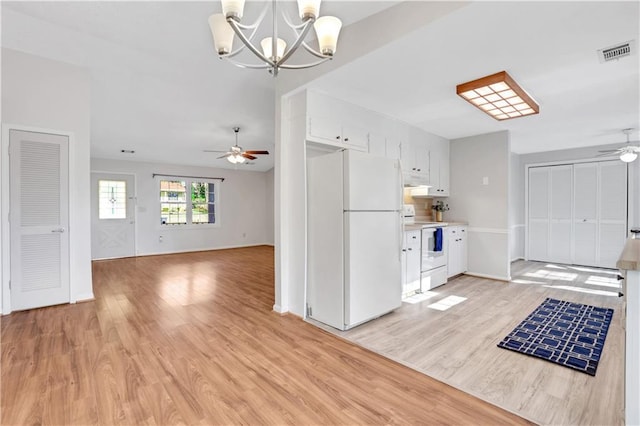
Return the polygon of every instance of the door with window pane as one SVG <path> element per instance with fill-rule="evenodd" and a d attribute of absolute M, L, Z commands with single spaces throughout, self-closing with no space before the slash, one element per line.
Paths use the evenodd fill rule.
<path fill-rule="evenodd" d="M 134 188 L 135 180 L 133 175 L 124 174 L 99 173 L 95 172 L 91 174 L 92 222 L 92 259 L 103 259 L 127 257 L 135 256 L 135 193 Z"/>

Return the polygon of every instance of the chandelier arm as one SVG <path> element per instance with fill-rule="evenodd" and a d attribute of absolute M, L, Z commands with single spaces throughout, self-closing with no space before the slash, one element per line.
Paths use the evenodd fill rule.
<path fill-rule="evenodd" d="M 238 27 L 242 29 L 252 29 L 251 34 L 246 38 L 250 41 L 252 41 L 256 33 L 266 14 L 268 7 L 268 3 L 263 9 L 261 13 L 256 21 L 253 25 L 249 26 L 244 26 L 238 23 Z M 230 58 L 235 56 L 242 52 L 246 46 L 244 43 L 239 48 L 234 51 L 230 52 L 229 54 L 225 55 L 226 58 Z"/>
<path fill-rule="evenodd" d="M 278 64 L 284 63 L 298 48 L 304 41 L 304 39 L 307 35 L 311 28 L 312 27 L 313 19 L 307 19 L 305 22 L 305 26 L 298 36 L 297 40 L 293 44 L 283 56 L 280 60 L 277 61 Z"/>
<path fill-rule="evenodd" d="M 259 58 L 268 64 L 273 67 L 277 65 L 271 60 L 265 57 L 251 42 L 244 34 L 238 26 L 236 22 L 231 18 L 227 18 L 227 21 L 242 42 L 250 50 Z"/>
<path fill-rule="evenodd" d="M 232 59 L 228 58 L 228 56 L 225 56 L 225 60 L 226 59 L 231 63 L 241 68 L 254 69 L 267 69 L 272 68 L 272 66 L 268 64 L 248 64 L 242 63 Z"/>
<path fill-rule="evenodd" d="M 284 69 L 301 69 L 310 68 L 332 59 L 331 57 L 325 57 L 325 58 L 315 62 L 307 64 L 293 65 L 278 65 L 279 68 Z"/>
<path fill-rule="evenodd" d="M 282 16 L 286 24 L 292 29 L 296 32 L 296 36 L 298 35 L 297 31 L 294 30 L 297 30 L 302 29 L 305 25 L 307 21 L 308 20 L 306 20 L 300 24 L 297 25 L 292 23 L 290 19 L 288 11 L 287 12 L 286 10 L 282 12 Z"/>
<path fill-rule="evenodd" d="M 306 51 L 315 56 L 319 58 L 326 59 L 330 59 L 331 57 L 323 54 L 317 51 L 310 47 L 307 43 L 303 41 L 302 44 Z"/>
<path fill-rule="evenodd" d="M 265 3 L 265 5 L 262 10 L 260 14 L 256 20 L 253 24 L 247 25 L 241 23 L 237 21 L 236 22 L 239 28 L 246 30 L 254 30 L 258 28 L 262 22 L 264 18 L 269 7 L 269 3 Z"/>

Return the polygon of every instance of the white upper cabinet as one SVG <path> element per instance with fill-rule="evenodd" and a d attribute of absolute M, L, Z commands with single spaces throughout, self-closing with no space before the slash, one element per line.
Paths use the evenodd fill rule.
<path fill-rule="evenodd" d="M 369 118 L 364 109 L 335 98 L 314 92 L 308 92 L 307 99 L 307 114 L 308 118 L 307 129 L 307 139 L 310 141 L 363 151 L 369 151 L 369 131 L 368 126 Z"/>
<path fill-rule="evenodd" d="M 446 139 L 432 135 L 429 142 L 430 150 L 430 154 L 429 158 L 430 162 L 430 185 L 429 194 L 435 197 L 442 196 L 449 196 L 449 178 L 450 150 L 449 141 Z"/>
<path fill-rule="evenodd" d="M 420 130 L 412 127 L 407 126 L 406 134 L 409 136 L 401 141 L 401 158 L 404 178 L 406 183 L 418 185 L 429 185 L 429 146 L 426 132 Z"/>
<path fill-rule="evenodd" d="M 369 153 L 373 155 L 384 157 L 396 160 L 400 160 L 400 140 L 397 131 L 397 124 L 396 120 L 390 118 L 374 112 L 369 112 L 374 119 L 370 124 L 369 143 Z"/>

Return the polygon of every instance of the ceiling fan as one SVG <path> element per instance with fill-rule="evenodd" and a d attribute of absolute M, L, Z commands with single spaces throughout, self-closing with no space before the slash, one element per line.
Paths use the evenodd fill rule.
<path fill-rule="evenodd" d="M 231 147 L 229 151 L 209 150 L 204 150 L 204 152 L 209 152 L 220 153 L 224 152 L 225 154 L 217 158 L 219 159 L 226 158 L 230 162 L 234 164 L 240 164 L 245 163 L 246 159 L 253 160 L 257 159 L 256 155 L 267 155 L 270 153 L 265 150 L 243 150 L 243 148 L 238 145 L 238 135 L 240 128 L 238 127 L 234 127 L 233 130 L 235 133 L 235 145 Z M 254 164 L 252 163 L 246 163 L 249 164 Z"/>
<path fill-rule="evenodd" d="M 621 161 L 629 163 L 634 161 L 638 156 L 640 152 L 640 146 L 631 145 L 631 142 L 636 143 L 640 141 L 630 141 L 629 136 L 633 129 L 632 128 L 628 128 L 621 131 L 626 135 L 627 140 L 625 145 L 619 148 L 610 150 L 601 150 L 598 152 L 603 153 L 597 156 L 602 156 L 619 155 Z"/>

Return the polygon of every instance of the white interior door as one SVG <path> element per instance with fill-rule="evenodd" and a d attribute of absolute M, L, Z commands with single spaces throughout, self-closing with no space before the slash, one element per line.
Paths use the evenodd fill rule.
<path fill-rule="evenodd" d="M 92 259 L 103 259 L 127 257 L 135 256 L 135 193 L 134 189 L 135 179 L 133 175 L 123 174 L 91 173 L 92 218 Z"/>
<path fill-rule="evenodd" d="M 9 131 L 10 172 L 10 224 L 11 276 L 10 281 L 11 306 L 14 311 L 70 302 L 69 261 L 69 207 L 68 156 L 69 142 L 67 136 L 14 130 Z"/>

